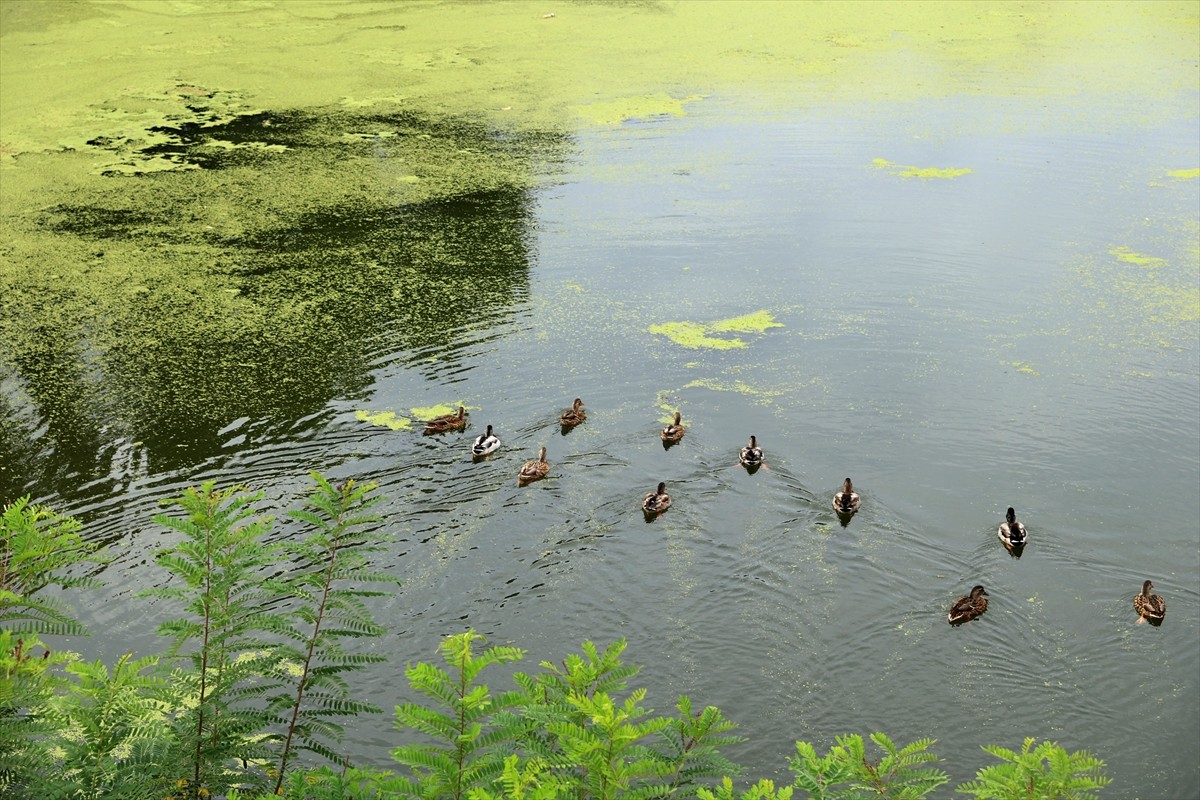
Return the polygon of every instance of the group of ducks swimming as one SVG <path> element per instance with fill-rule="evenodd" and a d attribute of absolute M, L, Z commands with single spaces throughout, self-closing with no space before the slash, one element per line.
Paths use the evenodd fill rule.
<path fill-rule="evenodd" d="M 988 604 L 986 588 L 982 585 L 974 585 L 969 594 L 957 598 L 951 606 L 947 618 L 950 625 L 958 625 L 977 618 L 986 611 Z M 1152 593 L 1152 581 L 1146 579 L 1141 592 L 1133 597 L 1133 604 L 1141 620 L 1159 624 L 1165 616 L 1166 604 L 1160 595 Z M 1008 507 L 1004 523 L 1000 524 L 996 534 L 1009 552 L 1018 556 L 1028 540 L 1028 530 L 1016 517 L 1014 508 Z M 851 479 L 846 477 L 841 490 L 832 497 L 832 507 L 842 517 L 853 515 L 861 506 L 861 497 L 854 489 Z M 641 508 L 649 521 L 669 509 L 672 502 L 663 481 L 654 490 L 643 495 Z M 546 460 L 546 448 L 542 445 L 537 459 L 525 461 L 518 472 L 518 484 L 522 486 L 545 477 L 551 465 Z M 463 430 L 466 426 L 465 407 L 460 406 L 457 413 L 438 417 L 427 422 L 424 429 L 427 434 Z M 754 435 L 750 435 L 748 444 L 739 450 L 739 463 L 751 473 L 766 465 L 764 452 Z M 479 460 L 496 451 L 501 445 L 492 425 L 488 425 L 485 432 L 477 437 L 471 445 L 473 459 Z M 576 397 L 572 406 L 561 414 L 559 422 L 564 433 L 585 421 L 584 402 Z M 686 429 L 681 423 L 681 413 L 676 410 L 673 420 L 659 432 L 665 448 L 683 439 Z"/>

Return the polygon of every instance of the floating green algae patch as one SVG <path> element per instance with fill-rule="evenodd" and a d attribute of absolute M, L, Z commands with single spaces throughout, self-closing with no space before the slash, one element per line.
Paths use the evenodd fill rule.
<path fill-rule="evenodd" d="M 929 167 L 925 168 L 896 164 L 881 158 L 875 158 L 872 163 L 875 167 L 886 171 L 891 174 L 906 178 L 935 179 L 951 179 L 972 173 L 971 168 L 941 168 Z"/>
<path fill-rule="evenodd" d="M 1013 367 L 1017 372 L 1033 376 L 1040 376 L 1040 373 L 1032 367 L 1029 363 L 1021 361 L 1014 361 L 1009 362 L 1009 366 Z"/>
<path fill-rule="evenodd" d="M 1182 169 L 1167 172 L 1168 176 L 1180 180 L 1190 180 L 1200 178 L 1200 169 Z"/>
<path fill-rule="evenodd" d="M 636 119 L 646 119 L 659 116 L 684 116 L 686 105 L 703 98 L 695 95 L 679 99 L 674 98 L 664 93 L 625 98 L 608 101 L 600 101 L 575 107 L 580 116 L 598 125 L 613 125 Z"/>
<path fill-rule="evenodd" d="M 1110 255 L 1114 255 L 1120 261 L 1148 268 L 1156 268 L 1164 266 L 1166 263 L 1165 259 L 1149 256 L 1134 252 L 1128 247 L 1121 246 L 1113 248 L 1108 251 Z"/>
<path fill-rule="evenodd" d="M 664 323 L 652 325 L 648 328 L 649 332 L 666 336 L 679 345 L 692 349 L 706 348 L 711 349 L 733 349 L 747 347 L 746 343 L 740 338 L 722 338 L 710 336 L 711 333 L 762 333 L 772 327 L 782 327 L 767 310 L 761 310 L 752 313 L 707 324 L 685 321 Z"/>
<path fill-rule="evenodd" d="M 407 430 L 412 428 L 412 420 L 404 417 L 399 417 L 393 412 L 379 412 L 373 413 L 367 410 L 359 410 L 355 412 L 356 420 L 380 427 L 384 427 L 394 430 Z"/>
<path fill-rule="evenodd" d="M 712 391 L 737 393 L 758 398 L 765 403 L 774 397 L 781 396 L 785 393 L 780 390 L 766 390 L 752 386 L 740 380 L 725 382 L 709 379 L 697 379 L 686 384 L 683 388 L 704 388 Z"/>
<path fill-rule="evenodd" d="M 420 421 L 427 421 L 442 416 L 457 414 L 459 407 L 470 409 L 462 403 L 454 403 L 452 404 L 438 404 L 427 407 L 415 407 L 410 409 L 413 416 Z"/>

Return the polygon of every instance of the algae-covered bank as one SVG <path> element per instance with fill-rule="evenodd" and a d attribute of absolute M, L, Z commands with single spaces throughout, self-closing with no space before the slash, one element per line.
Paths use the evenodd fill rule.
<path fill-rule="evenodd" d="M 504 310 L 526 292 L 533 188 L 552 176 L 579 128 L 687 112 L 710 97 L 734 98 L 749 113 L 771 115 L 818 103 L 914 102 L 925 96 L 1022 94 L 1057 98 L 1066 116 L 1087 114 L 1070 94 L 1143 92 L 1146 72 L 1161 72 L 1152 91 L 1167 94 L 1188 88 L 1161 65 L 1188 56 L 1195 10 L 1186 3 L 1113 4 L 871 3 L 569 3 L 550 12 L 533 3 L 221 2 L 6 0 L 0 6 L 0 201 L 0 327 L 4 433 L 1 485 L 15 492 L 47 464 L 88 475 L 105 438 L 143 442 L 152 461 L 194 463 L 212 451 L 217 431 L 234 419 L 312 413 L 333 397 L 361 390 L 376 353 L 434 346 L 454 351 L 455 329 Z M 1129 113 L 1149 113 L 1154 98 L 1141 96 Z M 1062 98 L 1062 71 L 1077 72 Z M 55 456 L 34 467 L 42 447 Z"/>
<path fill-rule="evenodd" d="M 429 659 L 447 634 L 473 628 L 495 643 L 522 643 L 532 662 L 623 638 L 657 698 L 687 696 L 720 707 L 755 742 L 733 756 L 753 769 L 776 770 L 801 738 L 825 749 L 843 733 L 885 730 L 898 742 L 935 737 L 949 764 L 977 764 L 981 744 L 1018 748 L 1028 735 L 1106 759 L 1117 796 L 1200 796 L 1200 562 L 1200 6 L 1195 2 L 939 2 L 203 0 L 0 0 L 0 503 L 27 494 L 81 520 L 86 535 L 114 545 L 94 593 L 72 602 L 103 635 L 75 643 L 88 661 L 153 650 L 162 605 L 132 599 L 154 579 L 142 563 L 169 535 L 151 523 L 159 500 L 206 480 L 261 489 L 281 540 L 312 469 L 338 483 L 377 481 L 387 538 L 370 567 L 400 580 L 400 594 L 378 599 L 386 664 L 363 669 L 364 693 L 382 709 L 400 702 L 397 664 Z M 347 729 L 345 752 L 360 763 L 390 765 L 391 722 L 363 716 Z M 1162 626 L 1137 625 L 1130 597 L 1149 578 L 1172 609 Z M 951 629 L 945 609 L 974 584 L 986 585 L 991 605 L 980 620 Z M 1010 505 L 1030 531 L 1029 547 L 1012 557 L 995 536 Z M 852 520 L 838 520 L 830 501 L 849 476 L 862 502 Z M 647 526 L 638 501 L 664 481 L 672 509 Z M 463 407 L 466 429 L 426 433 L 422 421 Z M 517 472 L 546 447 L 547 479 L 518 487 Z M 746 472 L 737 457 L 752 435 L 767 454 L 764 469 Z M 503 445 L 474 461 L 469 443 L 490 425 Z M 667 450 L 659 431 L 678 410 L 688 434 Z M 563 430 L 558 420 L 580 397 L 587 421 Z"/>

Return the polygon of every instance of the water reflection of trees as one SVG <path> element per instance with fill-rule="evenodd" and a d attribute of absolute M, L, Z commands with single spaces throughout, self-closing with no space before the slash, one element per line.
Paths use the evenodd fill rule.
<path fill-rule="evenodd" d="M 560 146 L 555 137 L 500 137 L 479 126 L 441 122 L 423 127 L 412 117 L 292 115 L 281 121 L 257 114 L 258 131 L 212 129 L 181 131 L 172 141 L 182 163 L 191 148 L 201 169 L 105 180 L 95 196 L 44 205 L 34 232 L 45 249 L 69 241 L 66 251 L 95 251 L 96 263 L 75 273 L 91 275 L 69 287 L 52 286 L 43 302 L 26 302 L 18 311 L 32 319 L 52 303 L 74 312 L 49 316 L 37 338 L 20 338 L 3 362 L 15 369 L 6 396 L 5 419 L 17 419 L 30 406 L 43 427 L 36 459 L 28 439 L 37 426 L 8 426 L 0 442 L 0 461 L 24 463 L 23 474 L 0 473 L 0 493 L 7 498 L 28 485 L 55 492 L 108 469 L 98 458 L 106 437 L 123 436 L 143 444 L 153 471 L 197 463 L 221 450 L 221 429 L 238 419 L 298 420 L 319 412 L 332 398 L 360 392 L 370 381 L 372 366 L 392 354 L 424 364 L 453 365 L 465 345 L 486 335 L 502 335 L 502 322 L 528 294 L 533 173 L 547 152 Z M 286 152 L 211 147 L 212 139 L 242 143 L 252 137 L 265 144 L 284 144 Z M 427 181 L 397 181 L 397 170 L 429 176 Z"/>

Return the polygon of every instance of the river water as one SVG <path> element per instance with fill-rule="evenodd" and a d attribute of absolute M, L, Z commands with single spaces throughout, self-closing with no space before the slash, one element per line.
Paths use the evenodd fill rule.
<path fill-rule="evenodd" d="M 243 293 L 277 298 L 345 280 L 344 296 L 299 310 L 298 335 L 188 357 L 234 387 L 197 419 L 187 397 L 148 397 L 136 354 L 80 356 L 79 373 L 100 370 L 113 385 L 87 414 L 40 386 L 47 376 L 24 351 L 3 359 L 5 488 L 78 516 L 117 556 L 77 607 L 95 635 L 68 644 L 91 658 L 157 650 L 152 628 L 170 612 L 131 598 L 162 579 L 146 556 L 167 534 L 149 521 L 160 499 L 207 478 L 264 490 L 274 510 L 296 504 L 310 470 L 379 482 L 391 544 L 376 564 L 403 584 L 375 610 L 391 632 L 375 645 L 391 659 L 360 674 L 359 694 L 388 708 L 409 698 L 399 664 L 434 659 L 440 637 L 467 629 L 528 649 L 527 666 L 623 636 L 651 706 L 665 713 L 680 693 L 721 708 L 750 740 L 729 754 L 753 776 L 783 777 L 796 738 L 827 748 L 838 733 L 884 731 L 899 743 L 929 736 L 956 784 L 988 761 L 980 746 L 1044 738 L 1103 757 L 1114 780 L 1105 797 L 1184 798 L 1200 796 L 1200 221 L 1196 95 L 1170 112 L 1095 129 L 1062 124 L 1060 108 L 1009 99 L 960 97 L 868 105 L 834 100 L 756 116 L 752 99 L 714 95 L 688 102 L 686 115 L 648 114 L 543 142 L 529 182 L 411 207 L 343 203 L 270 230 L 222 234 Z M 40 212 L 55 237 L 116 248 L 113 220 L 60 204 Z M 424 407 L 462 402 L 471 414 L 467 432 L 433 437 L 376 423 Z M 381 768 L 400 738 L 385 715 L 349 726 L 348 749 Z M 394 175 L 396 156 L 379 130 L 363 134 L 360 175 Z M 947 606 L 977 582 L 988 587 L 988 613 L 960 628 L 946 624 Z M 1149 577 L 1170 608 L 1162 626 L 1139 624 L 1130 599 Z M 1018 558 L 1003 549 L 995 530 L 1012 505 L 1032 538 Z M 848 475 L 864 498 L 856 516 L 839 520 L 829 501 Z M 545 445 L 552 467 L 547 480 L 519 488 L 516 470 Z M 468 442 L 491 423 L 504 445 L 483 463 L 471 461 Z M 661 480 L 675 503 L 650 523 L 637 504 Z M 751 433 L 766 450 L 767 467 L 750 475 L 735 462 Z M 688 434 L 668 450 L 656 434 L 678 408 Z M 556 419 L 579 396 L 589 419 L 565 435 Z"/>

